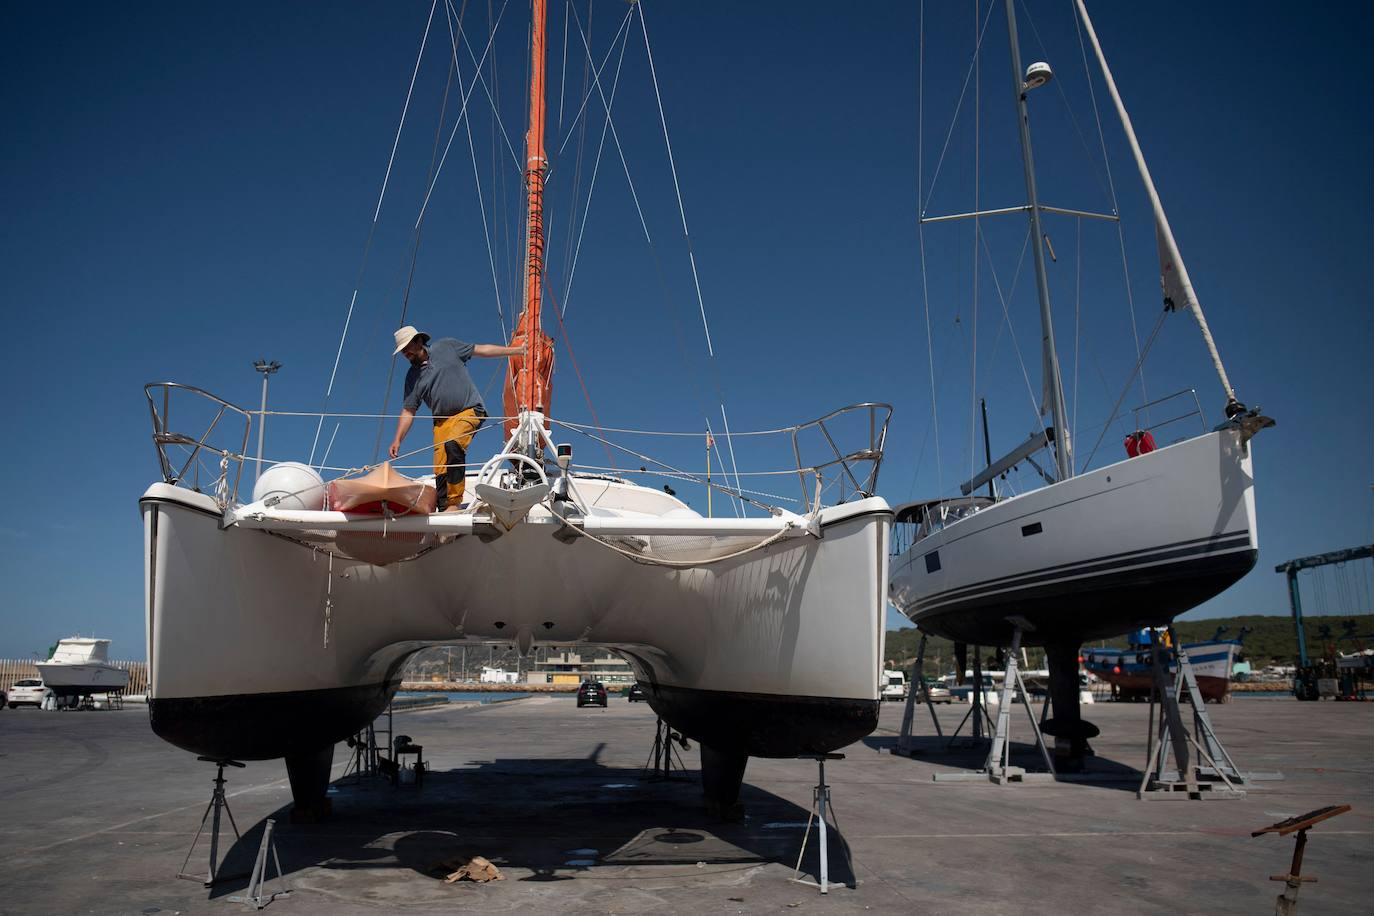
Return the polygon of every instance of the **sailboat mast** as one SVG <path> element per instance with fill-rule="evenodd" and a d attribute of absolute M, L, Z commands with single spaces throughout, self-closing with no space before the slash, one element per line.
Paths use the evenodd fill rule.
<path fill-rule="evenodd" d="M 1189 307 L 1197 321 L 1227 399 L 1227 415 L 1230 416 L 1238 402 L 1194 290 L 1186 267 L 1173 234 L 1132 124 L 1116 85 L 1083 0 L 1075 0 L 1078 12 L 1098 61 L 1107 87 L 1126 135 L 1154 212 L 1161 265 L 1162 279 L 1165 289 L 1166 305 Z M 1176 294 L 1183 302 L 1170 302 Z"/>
<path fill-rule="evenodd" d="M 547 174 L 547 161 L 544 145 L 545 111 L 545 58 L 546 0 L 533 0 L 532 7 L 530 99 L 529 104 L 529 125 L 526 138 L 527 154 L 527 241 L 524 309 L 527 321 L 527 337 L 541 329 L 540 317 L 544 246 L 543 207 L 544 180 Z M 535 404 L 535 374 L 526 365 L 520 393 L 521 408 L 532 411 L 544 405 Z"/>
<path fill-rule="evenodd" d="M 525 346 L 525 353 L 510 358 L 503 399 L 508 434 L 518 426 L 517 414 L 529 411 L 547 414 L 550 410 L 553 355 L 551 339 L 541 329 L 541 314 L 545 240 L 543 199 L 548 163 L 545 147 L 545 76 L 547 0 L 532 0 L 529 122 L 526 137 L 526 234 L 524 307 L 512 335 L 511 346 Z M 537 450 L 537 445 L 530 441 L 528 448 Z"/>
<path fill-rule="evenodd" d="M 548 173 L 548 160 L 544 154 L 544 31 L 547 8 L 544 0 L 533 0 L 533 15 L 529 46 L 529 130 L 525 134 L 525 178 L 528 195 L 528 213 L 526 217 L 525 285 L 525 308 L 531 330 L 540 329 L 540 284 L 544 274 L 544 178 Z M 525 372 L 521 394 L 521 406 L 529 412 L 540 405 L 534 404 L 534 372 Z"/>
<path fill-rule="evenodd" d="M 1035 177 L 1026 97 L 1027 87 L 1024 82 L 1014 7 L 1015 0 L 1006 0 L 1010 49 L 1021 146 L 1028 199 L 1031 239 L 1041 318 L 1043 351 L 1043 372 L 1053 427 L 1057 473 L 1057 480 L 1066 480 L 1074 474 L 1060 368 L 1055 347 L 1051 308 L 1044 254 L 1044 240 Z"/>

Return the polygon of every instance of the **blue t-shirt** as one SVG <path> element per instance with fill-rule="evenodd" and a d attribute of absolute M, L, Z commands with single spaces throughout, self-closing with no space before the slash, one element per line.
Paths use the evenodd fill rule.
<path fill-rule="evenodd" d="M 451 338 L 431 340 L 427 345 L 429 359 L 419 367 L 412 366 L 405 377 L 403 408 L 412 411 L 417 410 L 421 402 L 428 406 L 436 419 L 455 415 L 469 408 L 481 407 L 485 410 L 482 400 L 466 368 L 467 361 L 472 357 L 474 345 Z"/>

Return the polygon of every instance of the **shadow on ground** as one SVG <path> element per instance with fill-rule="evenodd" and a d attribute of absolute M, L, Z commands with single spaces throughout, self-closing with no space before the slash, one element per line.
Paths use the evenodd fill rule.
<path fill-rule="evenodd" d="M 990 740 L 985 738 L 976 741 L 965 736 L 956 737 L 914 736 L 909 741 L 909 759 L 923 763 L 960 770 L 977 770 L 982 768 L 989 752 Z M 1144 774 L 1140 769 L 1118 761 L 1102 757 L 1091 756 L 1085 759 L 1085 774 L 1095 782 L 1100 781 L 1103 787 L 1135 792 Z M 1010 765 L 1022 767 L 1029 773 L 1048 773 L 1037 746 L 1033 743 L 1011 741 Z M 894 753 L 898 738 L 891 735 L 871 735 L 862 741 L 867 747 L 886 753 Z"/>
<path fill-rule="evenodd" d="M 747 784 L 742 789 L 745 818 L 726 824 L 705 816 L 697 771 L 675 772 L 670 780 L 654 779 L 641 769 L 603 766 L 598 751 L 588 758 L 501 759 L 475 762 L 456 769 L 426 772 L 422 788 L 394 787 L 385 778 L 340 778 L 330 788 L 334 814 L 320 825 L 292 825 L 287 807 L 274 812 L 276 842 L 288 885 L 381 904 L 402 894 L 412 901 L 433 896 L 436 902 L 472 892 L 476 885 L 445 885 L 442 879 L 455 868 L 444 863 L 478 854 L 496 864 L 511 882 L 568 882 L 584 877 L 633 877 L 635 885 L 743 883 L 759 867 L 774 864 L 795 868 L 810 810 Z M 265 820 L 249 828 L 227 852 L 221 874 L 249 872 L 262 839 Z M 829 830 L 829 873 L 832 884 L 855 886 L 851 855 L 841 830 Z M 802 878 L 815 877 L 819 868 L 816 833 L 813 828 L 802 864 Z M 247 877 L 217 882 L 212 898 L 244 893 Z M 209 844 L 203 837 L 188 868 L 203 871 Z"/>

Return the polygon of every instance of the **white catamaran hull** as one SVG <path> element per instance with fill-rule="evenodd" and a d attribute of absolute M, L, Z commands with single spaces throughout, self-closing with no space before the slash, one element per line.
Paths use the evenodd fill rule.
<path fill-rule="evenodd" d="M 1161 625 L 1228 587 L 1251 569 L 1257 558 L 1251 455 L 1238 430 L 1225 428 L 994 504 L 929 534 L 893 560 L 890 594 L 895 606 L 922 629 L 957 641 L 991 646 L 1011 644 L 1010 615 L 1025 617 L 1036 628 L 1022 637 L 1025 644 L 1072 643 L 1111 637 L 1141 626 Z"/>
<path fill-rule="evenodd" d="M 820 512 L 818 536 L 787 537 L 736 558 L 684 569 L 638 563 L 536 514 L 496 538 L 463 535 L 413 560 L 381 566 L 327 555 L 274 532 L 223 525 L 223 514 L 209 497 L 157 483 L 144 496 L 150 715 L 155 732 L 173 744 L 206 756 L 258 759 L 314 753 L 359 730 L 381 711 L 398 686 L 402 665 L 410 654 L 429 645 L 469 642 L 612 646 L 630 660 L 656 711 L 683 733 L 718 750 L 762 757 L 831 751 L 872 732 L 878 717 L 877 675 L 882 661 L 890 508 L 873 497 Z"/>

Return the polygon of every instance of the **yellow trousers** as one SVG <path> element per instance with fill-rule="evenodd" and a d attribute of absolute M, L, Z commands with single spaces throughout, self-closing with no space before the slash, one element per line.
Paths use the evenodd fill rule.
<path fill-rule="evenodd" d="M 434 419 L 434 460 L 438 511 L 460 505 L 464 494 L 466 470 L 466 450 L 476 432 L 482 424 L 486 415 L 477 408 L 471 408 L 456 415 Z"/>

